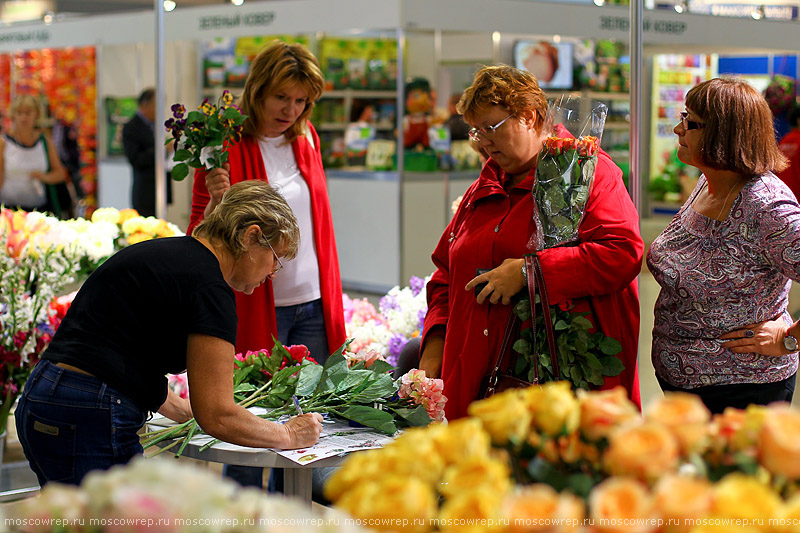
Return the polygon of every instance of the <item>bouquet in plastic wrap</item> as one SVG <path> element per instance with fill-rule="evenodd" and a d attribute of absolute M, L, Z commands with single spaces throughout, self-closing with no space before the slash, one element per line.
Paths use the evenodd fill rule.
<path fill-rule="evenodd" d="M 533 192 L 535 201 L 537 230 L 528 245 L 530 249 L 538 250 L 575 243 L 578 239 L 578 229 L 583 217 L 592 186 L 600 141 L 607 114 L 607 107 L 600 103 L 585 120 L 581 120 L 576 99 L 563 98 L 548 109 L 545 127 L 555 127 L 554 134 L 545 139 L 535 172 L 536 180 Z"/>
<path fill-rule="evenodd" d="M 533 190 L 536 231 L 529 240 L 528 247 L 532 252 L 555 247 L 577 245 L 579 238 L 579 228 L 585 214 L 594 179 L 600 141 L 607 114 L 607 106 L 600 104 L 592 109 L 588 117 L 581 117 L 579 99 L 563 98 L 549 108 L 544 127 L 553 132 L 543 143 L 535 173 L 536 180 Z M 512 347 L 521 357 L 517 357 L 512 371 L 515 376 L 527 381 L 549 381 L 568 380 L 574 388 L 585 388 L 604 385 L 604 376 L 616 376 L 625 368 L 616 356 L 623 348 L 618 341 L 597 331 L 585 312 L 576 311 L 573 302 L 561 302 L 549 308 L 556 353 L 551 353 L 547 339 L 545 319 L 542 312 L 537 312 L 534 327 L 522 329 L 520 338 Z M 530 297 L 526 294 L 515 306 L 514 313 L 524 322 L 531 319 Z M 541 306 L 540 297 L 537 293 L 535 305 Z M 553 356 L 557 358 L 555 366 L 552 360 Z"/>

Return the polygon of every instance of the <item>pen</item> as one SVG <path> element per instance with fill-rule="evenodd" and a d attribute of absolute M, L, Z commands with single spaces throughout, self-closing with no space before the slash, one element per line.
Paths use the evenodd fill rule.
<path fill-rule="evenodd" d="M 297 397 L 296 395 L 292 395 L 292 399 L 293 401 L 298 415 L 302 415 L 304 414 Z"/>

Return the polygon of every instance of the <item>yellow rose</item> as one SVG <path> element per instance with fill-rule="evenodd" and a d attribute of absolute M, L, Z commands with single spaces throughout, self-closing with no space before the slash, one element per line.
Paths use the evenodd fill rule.
<path fill-rule="evenodd" d="M 406 430 L 393 442 L 383 449 L 390 451 L 387 461 L 394 461 L 399 464 L 387 466 L 393 471 L 406 475 L 414 476 L 432 485 L 438 484 L 445 468 L 444 458 L 440 454 L 432 431 L 427 428 L 411 428 Z"/>
<path fill-rule="evenodd" d="M 684 519 L 696 519 L 708 516 L 712 502 L 712 487 L 709 480 L 673 474 L 668 474 L 658 481 L 653 492 L 655 507 L 658 513 L 664 520 L 667 533 L 680 533 L 689 531 L 691 522 L 687 523 Z"/>
<path fill-rule="evenodd" d="M 138 217 L 140 216 L 137 210 L 131 208 L 127 208 L 129 209 L 124 209 L 119 211 L 119 224 L 123 224 L 126 221 L 131 218 Z"/>
<path fill-rule="evenodd" d="M 506 497 L 501 507 L 501 515 L 506 525 L 506 530 L 510 533 L 536 532 L 547 533 L 575 532 L 577 527 L 582 524 L 585 516 L 585 509 L 582 500 L 568 493 L 558 494 L 550 485 L 540 484 L 535 484 L 517 490 L 513 493 Z"/>
<path fill-rule="evenodd" d="M 127 237 L 127 241 L 129 245 L 137 244 L 137 243 L 153 239 L 151 238 L 153 237 L 149 234 L 141 231 L 137 231 Z"/>
<path fill-rule="evenodd" d="M 502 530 L 500 523 L 500 504 L 504 495 L 485 485 L 481 485 L 477 489 L 459 493 L 446 500 L 439 511 L 438 521 L 439 531 L 444 532 L 464 533 L 494 531 Z"/>
<path fill-rule="evenodd" d="M 564 433 L 572 433 L 578 428 L 580 421 L 580 413 L 579 404 L 568 382 L 546 382 L 541 388 L 541 393 L 528 398 L 536 402 L 529 404 L 533 411 L 533 424 L 546 435 L 555 436 Z"/>
<path fill-rule="evenodd" d="M 738 473 L 733 473 L 725 477 L 714 487 L 711 516 L 725 518 L 746 520 L 751 522 L 755 519 L 762 519 L 774 517 L 781 505 L 781 500 L 770 488 L 753 477 Z"/>
<path fill-rule="evenodd" d="M 652 499 L 644 485 L 633 479 L 621 477 L 616 478 L 612 477 L 602 482 L 593 489 L 589 497 L 590 518 L 594 520 L 595 532 L 606 532 L 643 533 L 657 530 L 658 525 L 658 517 L 654 510 Z"/>
<path fill-rule="evenodd" d="M 105 221 L 114 224 L 120 223 L 120 213 L 117 209 L 113 208 L 98 208 L 92 213 L 91 217 L 91 221 L 94 222 Z"/>
<path fill-rule="evenodd" d="M 708 423 L 712 414 L 696 394 L 680 392 L 669 392 L 651 404 L 645 414 L 645 418 L 662 424 L 671 431 L 678 441 L 682 453 L 686 455 L 693 453 L 700 453 L 708 446 L 709 438 Z"/>
<path fill-rule="evenodd" d="M 634 423 L 623 426 L 614 431 L 609 438 L 609 446 L 604 455 L 604 462 L 609 472 L 615 475 L 624 475 L 631 476 L 644 481 L 652 481 L 669 472 L 676 471 L 679 461 L 678 444 L 674 436 L 664 427 L 652 422 L 646 422 L 641 424 Z"/>
<path fill-rule="evenodd" d="M 459 494 L 482 486 L 498 493 L 504 493 L 508 491 L 511 485 L 509 468 L 505 462 L 488 457 L 486 458 L 472 458 L 449 467 L 445 470 L 442 482 L 439 486 L 439 492 L 447 497 L 454 497 Z"/>
<path fill-rule="evenodd" d="M 595 441 L 608 437 L 609 433 L 616 427 L 629 421 L 640 418 L 639 410 L 635 404 L 629 400 L 625 390 L 622 386 L 603 391 L 591 391 L 579 390 L 577 394 L 580 408 L 580 429 L 585 438 Z"/>
<path fill-rule="evenodd" d="M 141 221 L 142 226 L 142 230 L 151 235 L 155 235 L 158 226 L 161 222 L 161 220 L 157 218 L 151 216 L 143 218 L 142 223 Z"/>
<path fill-rule="evenodd" d="M 433 431 L 433 437 L 436 448 L 444 460 L 446 465 L 455 464 L 472 458 L 488 456 L 491 445 L 490 436 L 484 430 L 480 420 L 473 418 L 464 418 L 445 424 L 434 424 L 428 428 Z"/>
<path fill-rule="evenodd" d="M 523 392 L 519 389 L 510 389 L 489 398 L 469 404 L 468 411 L 469 415 L 480 420 L 484 427 L 491 437 L 493 443 L 502 446 L 510 441 L 514 443 L 522 441 L 529 431 L 532 414 L 528 408 Z"/>
<path fill-rule="evenodd" d="M 143 230 L 144 218 L 140 216 L 136 216 L 127 219 L 121 223 L 121 227 L 122 231 L 125 235 L 129 235 Z"/>
<path fill-rule="evenodd" d="M 800 494 L 797 494 L 784 503 L 779 509 L 775 517 L 776 521 L 775 531 L 782 533 L 797 533 L 800 529 Z"/>
<path fill-rule="evenodd" d="M 349 455 L 343 462 L 341 466 L 335 470 L 326 483 L 324 487 L 324 493 L 326 498 L 331 501 L 335 502 L 341 498 L 345 493 L 362 482 L 367 482 L 379 474 L 373 466 L 378 462 L 378 457 L 385 449 L 378 449 L 376 450 L 368 450 Z"/>
<path fill-rule="evenodd" d="M 759 456 L 761 464 L 774 474 L 782 475 L 790 479 L 800 479 L 800 413 L 788 405 L 771 406 L 765 416 L 760 434 Z"/>
<path fill-rule="evenodd" d="M 366 483 L 360 483 L 347 492 L 336 503 L 336 507 L 345 511 L 354 518 L 364 521 L 369 528 L 384 531 L 399 531 L 426 532 L 431 529 L 431 520 L 435 517 L 437 502 L 436 495 L 430 486 L 417 479 L 388 475 Z"/>

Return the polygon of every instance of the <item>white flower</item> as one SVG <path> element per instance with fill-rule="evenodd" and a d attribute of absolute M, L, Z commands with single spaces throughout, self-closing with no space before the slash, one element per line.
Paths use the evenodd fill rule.
<path fill-rule="evenodd" d="M 102 221 L 107 222 L 114 224 L 118 224 L 120 219 L 120 215 L 119 211 L 115 208 L 99 208 L 94 211 L 90 220 L 95 223 Z"/>
<path fill-rule="evenodd" d="M 214 168 L 212 159 L 221 151 L 219 147 L 208 146 L 201 149 L 200 157 L 200 161 L 206 169 L 210 170 Z"/>

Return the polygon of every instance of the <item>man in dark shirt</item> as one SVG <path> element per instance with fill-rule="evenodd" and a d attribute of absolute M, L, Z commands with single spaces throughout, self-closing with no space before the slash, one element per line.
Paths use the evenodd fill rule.
<path fill-rule="evenodd" d="M 154 122 L 156 113 L 155 89 L 150 88 L 143 91 L 138 98 L 138 108 L 134 117 L 123 127 L 122 134 L 123 147 L 127 158 L 133 169 L 133 182 L 131 196 L 132 206 L 143 216 L 156 216 L 156 179 Z M 167 202 L 171 204 L 171 179 L 167 173 Z"/>

